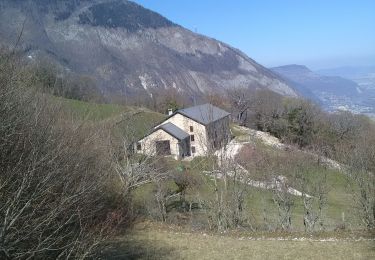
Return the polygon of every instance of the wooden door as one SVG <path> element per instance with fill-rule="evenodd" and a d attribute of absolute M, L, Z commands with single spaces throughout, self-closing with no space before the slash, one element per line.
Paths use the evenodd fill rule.
<path fill-rule="evenodd" d="M 170 141 L 168 140 L 164 140 L 166 141 L 156 141 L 156 154 L 159 155 L 170 155 L 171 153 L 170 145 Z"/>

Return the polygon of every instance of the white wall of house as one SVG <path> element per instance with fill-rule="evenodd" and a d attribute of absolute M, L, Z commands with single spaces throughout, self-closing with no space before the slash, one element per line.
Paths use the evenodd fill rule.
<path fill-rule="evenodd" d="M 141 146 L 141 150 L 138 150 L 136 146 L 136 152 L 138 153 L 142 153 L 147 155 L 152 156 L 156 155 L 156 143 L 157 141 L 161 141 L 168 140 L 170 143 L 171 156 L 173 156 L 177 159 L 179 158 L 180 154 L 179 144 L 179 140 L 177 139 L 173 136 L 161 129 L 158 130 L 145 137 L 139 141 L 138 142 Z"/>
<path fill-rule="evenodd" d="M 195 121 L 178 113 L 159 124 L 161 125 L 169 122 L 174 124 L 183 130 L 187 133 L 191 135 L 194 135 L 194 141 L 190 140 L 190 145 L 191 147 L 195 147 L 195 154 L 194 152 L 193 154 L 191 150 L 191 156 L 203 156 L 207 154 L 208 148 L 208 144 L 206 126 Z M 193 127 L 193 131 L 191 133 L 190 129 L 191 125 Z"/>

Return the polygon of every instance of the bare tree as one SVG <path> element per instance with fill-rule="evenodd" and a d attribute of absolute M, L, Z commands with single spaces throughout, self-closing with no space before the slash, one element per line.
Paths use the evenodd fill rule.
<path fill-rule="evenodd" d="M 245 124 L 246 123 L 250 107 L 252 106 L 252 103 L 251 94 L 255 94 L 248 89 L 232 89 L 227 91 L 230 107 L 231 105 L 231 114 L 232 112 L 233 119 L 241 125 Z"/>
<path fill-rule="evenodd" d="M 278 215 L 279 225 L 282 230 L 289 231 L 291 230 L 292 222 L 291 216 L 294 203 L 293 195 L 290 194 L 289 189 L 289 184 L 285 181 L 283 177 L 279 176 L 275 176 L 273 180 L 273 187 L 272 191 L 273 195 L 272 199 L 278 210 Z"/>
<path fill-rule="evenodd" d="M 253 116 L 248 119 L 247 125 L 255 128 L 262 131 L 269 132 L 278 137 L 281 137 L 281 133 L 284 131 L 284 127 L 282 117 L 284 110 L 283 101 L 282 97 L 274 92 L 267 90 L 257 90 L 254 95 L 251 110 Z"/>
<path fill-rule="evenodd" d="M 301 196 L 303 204 L 304 209 L 304 213 L 303 222 L 306 232 L 313 232 L 316 228 L 316 224 L 319 224 L 319 230 L 324 230 L 324 225 L 325 217 L 324 212 L 327 206 L 328 185 L 327 184 L 327 171 L 325 166 L 319 164 L 319 159 L 318 163 L 314 163 L 310 158 L 301 156 L 301 158 L 298 158 L 295 168 L 295 173 L 296 183 L 300 189 L 302 196 Z M 319 172 L 315 172 L 318 168 Z"/>
<path fill-rule="evenodd" d="M 122 186 L 122 190 L 124 194 L 127 194 L 133 190 L 143 185 L 161 180 L 167 177 L 167 170 L 159 167 L 157 161 L 157 159 L 147 155 L 139 155 L 134 153 L 129 147 L 133 147 L 133 143 L 129 144 L 128 142 L 124 141 L 124 155 L 122 159 L 117 158 L 117 162 L 115 165 L 115 169 L 118 176 L 121 182 Z"/>
<path fill-rule="evenodd" d="M 375 228 L 375 174 L 374 176 L 375 168 L 375 143 L 374 126 L 370 125 L 369 129 L 363 132 L 361 136 L 357 141 L 350 151 L 347 151 L 347 160 L 349 167 L 350 178 L 354 181 L 356 185 L 353 189 L 354 199 L 358 208 L 359 216 L 366 228 L 371 229 Z"/>
<path fill-rule="evenodd" d="M 208 172 L 213 179 L 213 198 L 204 202 L 207 206 L 206 211 L 210 227 L 220 232 L 232 228 L 236 228 L 246 226 L 251 227 L 250 219 L 246 208 L 245 199 L 248 194 L 249 188 L 247 184 L 250 180 L 250 176 L 247 170 L 238 163 L 238 158 L 234 158 L 228 149 L 232 149 L 227 143 L 220 151 L 215 153 L 215 156 L 210 156 L 211 160 L 209 163 L 212 169 Z"/>

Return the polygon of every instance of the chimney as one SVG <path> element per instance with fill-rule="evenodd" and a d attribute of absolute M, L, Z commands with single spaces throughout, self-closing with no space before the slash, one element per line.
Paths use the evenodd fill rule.
<path fill-rule="evenodd" d="M 168 114 L 169 116 L 173 114 L 173 111 L 170 107 L 168 110 Z"/>

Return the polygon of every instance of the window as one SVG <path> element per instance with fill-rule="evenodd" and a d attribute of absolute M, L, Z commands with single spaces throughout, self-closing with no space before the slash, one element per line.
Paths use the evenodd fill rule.
<path fill-rule="evenodd" d="M 191 148 L 192 153 L 194 154 L 196 151 L 195 147 L 193 145 Z"/>
<path fill-rule="evenodd" d="M 194 135 L 192 135 L 191 134 L 190 139 L 192 142 L 196 140 L 195 139 Z"/>
<path fill-rule="evenodd" d="M 193 126 L 190 126 L 190 132 L 193 132 Z"/>
<path fill-rule="evenodd" d="M 137 149 L 139 152 L 142 148 L 141 143 L 137 143 Z"/>

